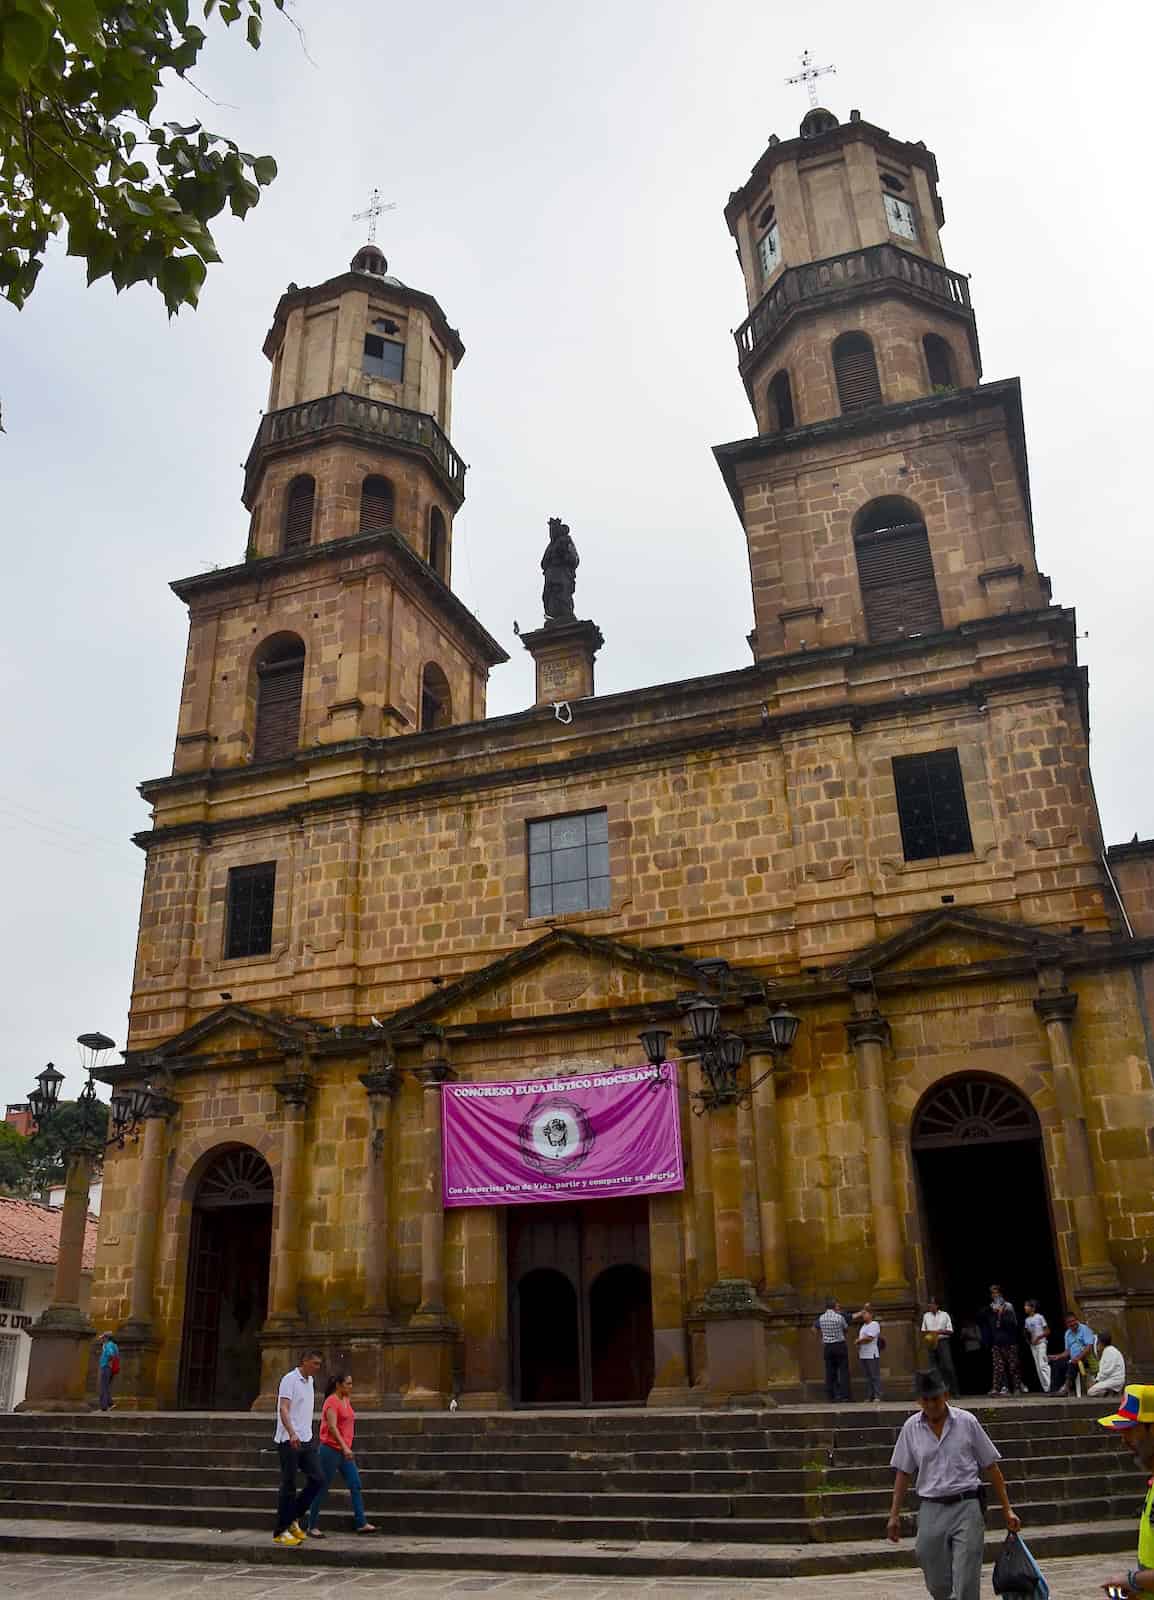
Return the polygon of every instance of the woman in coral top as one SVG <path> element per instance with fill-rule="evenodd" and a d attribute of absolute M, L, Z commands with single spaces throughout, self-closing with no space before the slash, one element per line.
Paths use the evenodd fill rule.
<path fill-rule="evenodd" d="M 366 1519 L 360 1478 L 353 1452 L 355 1414 L 350 1398 L 353 1377 L 349 1374 L 341 1374 L 330 1379 L 326 1387 L 321 1415 L 318 1456 L 324 1482 L 321 1490 L 314 1501 L 306 1521 L 306 1531 L 311 1538 L 326 1537 L 317 1527 L 319 1513 L 338 1470 L 349 1491 L 355 1523 L 355 1532 L 370 1533 L 377 1531 Z"/>

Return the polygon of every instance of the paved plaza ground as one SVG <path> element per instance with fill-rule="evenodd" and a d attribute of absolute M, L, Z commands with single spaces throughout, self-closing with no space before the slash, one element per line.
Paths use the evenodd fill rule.
<path fill-rule="evenodd" d="M 926 1594 L 918 1572 L 875 1573 L 833 1578 L 737 1579 L 708 1583 L 696 1579 L 540 1577 L 498 1574 L 350 1572 L 313 1569 L 295 1572 L 288 1566 L 201 1566 L 194 1563 L 7 1554 L 0 1561 L 0 1595 L 6 1600 L 60 1600 L 82 1594 L 109 1600 L 275 1600 L 435 1600 L 439 1597 L 491 1596 L 495 1600 L 623 1600 L 632 1595 L 673 1600 L 828 1600 L 914 1600 Z M 1125 1566 L 1125 1558 L 1097 1556 L 1053 1560 L 1045 1566 L 1053 1600 L 1101 1600 L 1101 1582 Z M 992 1594 L 988 1567 L 983 1580 L 983 1596 Z"/>

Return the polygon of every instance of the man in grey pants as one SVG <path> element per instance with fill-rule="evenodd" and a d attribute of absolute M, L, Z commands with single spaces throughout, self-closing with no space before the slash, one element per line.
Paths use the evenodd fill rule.
<path fill-rule="evenodd" d="M 998 1496 L 1007 1529 L 1016 1533 L 1022 1524 L 1009 1503 L 1004 1477 L 999 1466 L 1000 1454 L 972 1413 L 950 1406 L 946 1386 L 937 1371 L 918 1373 L 919 1409 L 902 1427 L 890 1462 L 896 1477 L 886 1536 L 896 1544 L 900 1538 L 900 1507 L 912 1479 L 916 1478 L 919 1501 L 916 1557 L 932 1600 L 979 1600 L 985 1528 L 983 1472 Z"/>

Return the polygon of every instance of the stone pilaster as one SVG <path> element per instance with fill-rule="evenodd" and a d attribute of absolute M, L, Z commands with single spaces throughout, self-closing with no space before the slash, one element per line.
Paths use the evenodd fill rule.
<path fill-rule="evenodd" d="M 349 1359 L 363 1410 L 387 1409 L 399 1403 L 399 1394 L 390 1384 L 387 1332 L 389 1328 L 390 1304 L 389 1292 L 390 1190 L 393 1108 L 400 1085 L 400 1074 L 382 1049 L 370 1054 L 370 1070 L 359 1076 L 369 1101 L 370 1121 L 365 1177 L 366 1240 L 362 1311 L 349 1338 Z"/>
<path fill-rule="evenodd" d="M 1053 1076 L 1056 1102 L 1061 1116 L 1064 1161 L 1057 1188 L 1069 1197 L 1077 1237 L 1076 1292 L 1083 1304 L 1096 1293 L 1116 1298 L 1120 1280 L 1109 1255 L 1106 1219 L 1094 1180 L 1081 1077 L 1073 1046 L 1072 1029 L 1078 996 L 1063 987 L 1045 988 L 1033 1003 L 1045 1029 Z"/>
<path fill-rule="evenodd" d="M 861 1011 L 845 1024 L 855 1058 L 862 1109 L 876 1254 L 874 1296 L 880 1300 L 909 1297 L 910 1287 L 905 1271 L 904 1248 L 893 1173 L 893 1159 L 885 1085 L 884 1051 L 889 1039 L 889 1025 L 875 1009 Z"/>
<path fill-rule="evenodd" d="M 649 1201 L 649 1245 L 652 1292 L 654 1354 L 654 1381 L 646 1403 L 651 1407 L 683 1407 L 690 1403 L 689 1348 L 684 1314 L 685 1278 L 681 1231 L 681 1197 L 679 1193 L 651 1195 Z"/>
<path fill-rule="evenodd" d="M 746 1275 L 745 1238 L 737 1105 L 733 1101 L 714 1106 L 706 1113 L 710 1136 L 710 1165 L 713 1195 L 717 1278 L 702 1299 L 698 1312 L 704 1324 L 707 1402 L 714 1405 L 767 1404 L 769 1376 L 768 1311 Z"/>
<path fill-rule="evenodd" d="M 800 1394 L 801 1356 L 797 1318 L 797 1294 L 792 1282 L 782 1181 L 783 1160 L 777 1104 L 777 1078 L 783 1069 L 755 1036 L 746 1042 L 751 1079 L 757 1200 L 760 1225 L 762 1299 L 771 1313 L 769 1328 L 769 1386 L 782 1398 L 796 1399 Z"/>
<path fill-rule="evenodd" d="M 116 1402 L 119 1409 L 153 1410 L 158 1408 L 156 1363 L 160 1347 L 154 1324 L 157 1233 L 163 1206 L 164 1170 L 168 1123 L 178 1110 L 177 1102 L 154 1094 L 144 1114 L 136 1196 L 136 1212 L 128 1319 L 116 1333 L 122 1367 L 116 1383 Z"/>
<path fill-rule="evenodd" d="M 315 1086 L 305 1057 L 289 1058 L 285 1078 L 274 1085 L 283 1105 L 281 1159 L 271 1269 L 270 1309 L 261 1337 L 262 1359 L 262 1391 L 252 1409 L 273 1409 L 281 1375 L 299 1358 L 298 1344 L 304 1326 L 299 1304 L 302 1217 L 305 1177 L 305 1139 L 308 1109 Z"/>
<path fill-rule="evenodd" d="M 414 1072 L 422 1086 L 424 1172 L 425 1180 L 421 1214 L 421 1301 L 410 1322 L 410 1384 L 402 1400 L 406 1409 L 437 1409 L 447 1406 L 453 1387 L 453 1354 L 459 1333 L 447 1315 L 444 1302 L 444 1217 L 442 1187 L 442 1085 L 454 1075 L 449 1062 L 430 1054 Z"/>

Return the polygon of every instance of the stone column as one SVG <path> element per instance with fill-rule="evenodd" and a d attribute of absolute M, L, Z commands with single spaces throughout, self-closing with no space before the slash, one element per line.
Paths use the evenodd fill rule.
<path fill-rule="evenodd" d="M 93 1158 L 86 1150 L 69 1155 L 51 1303 L 28 1331 L 32 1340 L 25 1397 L 16 1409 L 22 1411 L 81 1411 L 93 1409 L 87 1394 L 89 1361 L 96 1332 L 79 1303 Z"/>
<path fill-rule="evenodd" d="M 689 1358 L 685 1313 L 685 1281 L 681 1231 L 681 1193 L 651 1195 L 649 1199 L 649 1241 L 654 1350 L 654 1382 L 646 1402 L 649 1407 L 684 1407 L 690 1403 Z"/>
<path fill-rule="evenodd" d="M 705 1117 L 690 1110 L 689 1118 L 690 1147 L 693 1193 L 693 1204 L 699 1285 L 702 1295 L 718 1277 L 712 1179 L 710 1164 L 709 1129 Z M 702 1091 L 704 1080 L 699 1063 L 691 1062 L 690 1087 L 694 1096 Z"/>
<path fill-rule="evenodd" d="M 304 1182 L 304 1155 L 307 1112 L 313 1089 L 312 1079 L 302 1065 L 301 1070 L 274 1086 L 283 1101 L 280 1189 L 276 1231 L 273 1247 L 275 1261 L 269 1323 L 298 1325 L 302 1321 L 298 1300 L 301 1254 L 301 1218 Z"/>
<path fill-rule="evenodd" d="M 467 1207 L 459 1213 L 464 1255 L 464 1305 L 462 1333 L 464 1342 L 464 1379 L 459 1401 L 462 1410 L 500 1410 L 510 1406 L 508 1319 L 505 1216 L 507 1207 Z"/>
<path fill-rule="evenodd" d="M 764 1296 L 769 1304 L 793 1304 L 797 1298 L 791 1279 L 781 1176 L 782 1158 L 776 1098 L 775 1057 L 750 1050 L 749 1069 L 754 1083 L 752 1105 L 754 1128 L 755 1159 Z"/>
<path fill-rule="evenodd" d="M 423 1116 L 423 1163 L 425 1179 L 421 1218 L 421 1301 L 410 1322 L 410 1382 L 402 1404 L 409 1409 L 442 1409 L 452 1396 L 454 1350 L 457 1331 L 448 1317 L 444 1303 L 444 1217 L 442 1187 L 442 1085 L 454 1075 L 449 1062 L 432 1056 L 414 1071 L 421 1084 Z"/>
<path fill-rule="evenodd" d="M 366 1169 L 366 1212 L 368 1228 L 363 1307 L 365 1317 L 385 1321 L 389 1315 L 388 1275 L 389 1265 L 389 1182 L 393 1104 L 401 1083 L 397 1068 L 382 1057 L 359 1080 L 366 1089 L 370 1110 L 369 1148 Z"/>
<path fill-rule="evenodd" d="M 157 1237 L 162 1218 L 167 1124 L 178 1108 L 176 1102 L 155 1094 L 145 1110 L 135 1198 L 136 1216 L 128 1319 L 115 1334 L 121 1353 L 121 1370 L 116 1383 L 117 1408 L 145 1410 L 157 1409 L 156 1368 L 159 1346 L 154 1327 L 154 1308 Z"/>
<path fill-rule="evenodd" d="M 314 1086 L 305 1057 L 286 1060 L 287 1076 L 274 1085 L 283 1105 L 281 1153 L 275 1231 L 271 1251 L 269 1313 L 261 1335 L 262 1365 L 261 1394 L 253 1405 L 253 1410 L 273 1410 L 281 1376 L 301 1355 L 298 1347 L 303 1326 L 299 1303 L 302 1216 L 307 1113 Z"/>
<path fill-rule="evenodd" d="M 908 1297 L 910 1289 L 905 1270 L 903 1242 L 893 1174 L 893 1162 L 886 1095 L 883 1052 L 889 1038 L 889 1026 L 876 1010 L 867 1010 L 847 1021 L 847 1031 L 856 1061 L 861 1100 L 876 1251 L 875 1297 Z"/>
<path fill-rule="evenodd" d="M 1065 1161 L 1056 1189 L 1069 1197 L 1077 1239 L 1076 1290 L 1081 1300 L 1096 1293 L 1116 1294 L 1119 1288 L 1119 1277 L 1109 1255 L 1107 1223 L 1095 1185 L 1081 1079 L 1072 1041 L 1072 1027 L 1078 996 L 1062 987 L 1042 993 L 1033 1004 L 1045 1027 L 1053 1075 L 1056 1102 L 1061 1116 Z"/>
<path fill-rule="evenodd" d="M 365 1174 L 365 1198 L 366 1238 L 362 1310 L 353 1320 L 354 1330 L 349 1339 L 348 1359 L 362 1406 L 365 1410 L 395 1408 L 400 1396 L 390 1388 L 387 1359 L 389 1315 L 390 1172 L 393 1155 L 391 1133 L 394 1101 L 400 1085 L 400 1074 L 381 1049 L 370 1054 L 370 1070 L 359 1076 L 368 1098 L 369 1122 Z"/>

